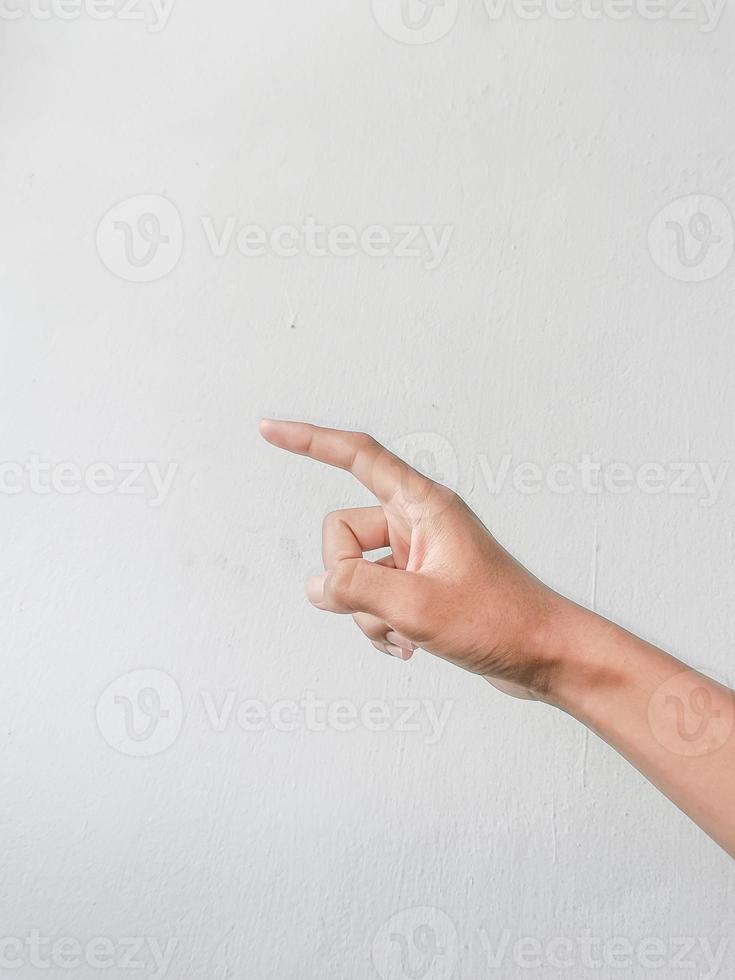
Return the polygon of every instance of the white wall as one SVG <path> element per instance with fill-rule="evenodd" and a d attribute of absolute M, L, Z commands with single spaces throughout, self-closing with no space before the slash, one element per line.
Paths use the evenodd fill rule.
<path fill-rule="evenodd" d="M 732 224 L 735 201 L 732 10 L 707 33 L 704 3 L 688 5 L 701 19 L 523 19 L 510 8 L 498 20 L 478 1 L 433 12 L 436 42 L 401 27 L 396 5 L 230 0 L 207 4 L 177 0 L 162 30 L 150 0 L 136 0 L 148 20 L 96 19 L 90 6 L 50 17 L 8 0 L 0 24 L 2 64 L 2 462 L 3 490 L 0 501 L 2 879 L 0 929 L 11 976 L 156 976 L 150 944 L 124 969 L 125 936 L 173 944 L 169 978 L 442 978 L 732 976 L 731 915 L 734 891 L 730 861 L 619 757 L 569 719 L 543 706 L 512 701 L 424 653 L 406 665 L 377 655 L 347 620 L 317 614 L 302 597 L 302 580 L 318 567 L 322 514 L 367 498 L 347 477 L 280 454 L 257 438 L 256 421 L 264 413 L 362 429 L 431 459 L 513 551 L 551 584 L 732 683 L 735 471 L 707 507 L 701 468 L 692 494 L 628 492 L 519 493 L 510 481 L 515 463 L 595 460 L 638 466 L 688 460 L 715 469 L 731 460 L 733 439 Z M 417 257 L 240 255 L 235 246 L 216 258 L 201 222 L 302 226 L 309 214 L 324 226 L 450 226 L 449 252 L 435 269 Z M 325 702 L 383 700 L 392 720 L 390 730 L 316 731 L 301 714 L 293 731 L 245 731 L 232 715 L 219 732 L 205 704 L 227 702 L 315 697 Z M 168 495 L 123 493 L 121 462 L 177 467 Z M 126 260 L 123 230 L 147 211 L 159 218 L 164 241 L 150 263 L 138 237 L 138 267 Z M 686 230 L 694 213 L 708 214 L 720 243 L 688 241 L 690 268 L 677 261 L 674 221 Z M 437 740 L 421 707 L 419 731 L 399 731 L 399 703 L 408 699 L 450 712 Z M 575 939 L 571 955 L 563 945 L 528 969 L 513 947 L 519 937 Z M 113 493 L 92 492 L 73 470 L 32 474 L 42 464 L 70 463 L 82 469 L 107 462 Z M 77 940 L 88 962 L 75 965 L 75 946 L 33 949 L 34 928 L 45 938 Z M 126 697 L 142 738 L 153 711 L 154 735 L 134 742 L 123 725 Z M 495 494 L 486 475 L 512 453 L 511 476 Z M 587 934 L 608 965 L 592 967 L 577 939 Z M 725 941 L 723 963 L 712 971 L 704 951 Z M 429 959 L 414 944 L 433 937 L 444 952 Z M 697 943 L 677 969 L 677 936 Z M 408 972 L 401 967 L 399 934 L 413 950 Z M 509 932 L 498 970 L 486 957 Z M 165 717 L 137 695 L 157 691 Z"/>

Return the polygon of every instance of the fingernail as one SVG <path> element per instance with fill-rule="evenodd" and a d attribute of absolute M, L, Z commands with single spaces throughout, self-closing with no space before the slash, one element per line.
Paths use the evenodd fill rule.
<path fill-rule="evenodd" d="M 389 643 L 385 643 L 385 648 L 388 653 L 398 659 L 405 661 L 411 658 L 413 651 L 409 649 L 404 649 L 397 645 Z"/>
<path fill-rule="evenodd" d="M 307 597 L 312 604 L 317 604 L 323 601 L 324 595 L 324 588 L 326 577 L 326 573 L 319 575 L 310 577 L 307 581 L 305 586 L 305 590 Z"/>
<path fill-rule="evenodd" d="M 416 646 L 413 642 L 398 632 L 391 630 L 386 633 L 386 638 L 389 643 L 400 647 L 406 650 L 413 651 Z"/>

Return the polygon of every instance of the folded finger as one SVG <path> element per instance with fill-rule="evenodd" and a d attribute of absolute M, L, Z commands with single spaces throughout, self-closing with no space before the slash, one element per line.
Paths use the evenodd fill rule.
<path fill-rule="evenodd" d="M 334 568 L 339 561 L 348 558 L 360 558 L 366 552 L 389 546 L 389 533 L 387 521 L 383 509 L 379 506 L 340 510 L 328 514 L 323 523 L 322 540 L 322 552 L 325 569 Z"/>
<path fill-rule="evenodd" d="M 378 617 L 365 613 L 354 613 L 353 618 L 356 624 L 377 649 L 403 660 L 409 660 L 417 646 L 410 640 L 397 633 L 383 620 Z"/>

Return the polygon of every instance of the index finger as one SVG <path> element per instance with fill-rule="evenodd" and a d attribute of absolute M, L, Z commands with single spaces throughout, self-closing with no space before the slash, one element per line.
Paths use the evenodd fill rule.
<path fill-rule="evenodd" d="M 260 432 L 267 441 L 278 447 L 350 472 L 383 503 L 389 503 L 400 490 L 409 498 L 418 496 L 431 485 L 430 481 L 365 433 L 326 428 L 300 422 L 265 419 L 260 422 Z"/>

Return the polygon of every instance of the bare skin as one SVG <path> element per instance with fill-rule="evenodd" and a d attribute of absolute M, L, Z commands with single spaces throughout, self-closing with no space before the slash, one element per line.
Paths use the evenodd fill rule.
<path fill-rule="evenodd" d="M 263 420 L 260 434 L 275 446 L 351 472 L 377 499 L 378 505 L 329 513 L 323 524 L 324 573 L 306 582 L 307 597 L 320 610 L 349 614 L 377 649 L 407 661 L 418 647 L 483 677 L 506 694 L 542 700 L 571 714 L 613 746 L 720 845 L 735 858 L 735 693 L 594 613 L 580 607 L 548 588 L 505 551 L 463 501 L 454 492 L 422 476 L 366 434 L 317 427 L 306 423 Z M 363 555 L 388 546 L 390 555 L 374 563 Z"/>

